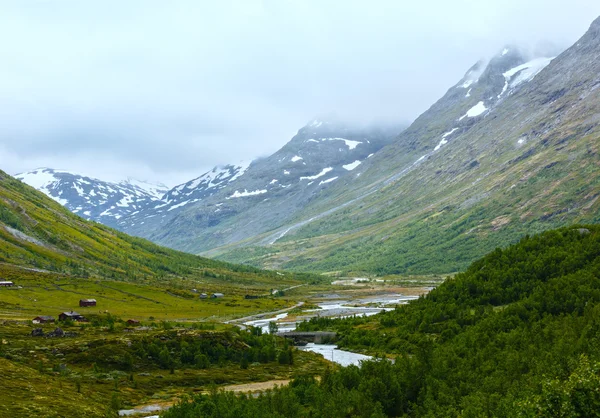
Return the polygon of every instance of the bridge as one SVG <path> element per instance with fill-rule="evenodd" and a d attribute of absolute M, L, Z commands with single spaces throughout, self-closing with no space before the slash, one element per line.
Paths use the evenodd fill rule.
<path fill-rule="evenodd" d="M 312 332 L 301 332 L 294 331 L 290 332 L 280 332 L 275 335 L 289 339 L 293 339 L 295 343 L 302 341 L 307 342 L 313 342 L 318 344 L 331 341 L 335 339 L 337 334 L 334 332 L 324 332 L 320 331 Z"/>

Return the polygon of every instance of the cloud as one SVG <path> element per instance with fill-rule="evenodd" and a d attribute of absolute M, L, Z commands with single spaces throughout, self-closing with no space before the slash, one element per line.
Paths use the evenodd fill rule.
<path fill-rule="evenodd" d="M 246 0 L 213 2 L 144 0 L 83 2 L 67 1 L 40 1 L 4 3 L 0 20 L 0 37 L 12 41 L 0 43 L 0 125 L 0 167 L 12 172 L 35 168 L 39 164 L 75 170 L 79 166 L 95 172 L 98 177 L 138 175 L 171 183 L 186 180 L 213 166 L 272 153 L 290 139 L 290 135 L 315 115 L 332 112 L 352 120 L 406 121 L 415 118 L 453 85 L 476 60 L 511 43 L 532 47 L 546 41 L 566 47 L 583 34 L 600 9 L 600 3 L 590 0 L 478 1 L 473 0 L 404 2 L 391 1 Z"/>

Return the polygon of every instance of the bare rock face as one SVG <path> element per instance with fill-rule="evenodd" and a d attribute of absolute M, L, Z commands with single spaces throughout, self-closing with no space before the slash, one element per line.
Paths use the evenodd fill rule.
<path fill-rule="evenodd" d="M 593 21 L 588 32 L 590 34 L 589 35 L 597 37 L 600 36 L 600 17 L 597 18 L 597 19 Z"/>

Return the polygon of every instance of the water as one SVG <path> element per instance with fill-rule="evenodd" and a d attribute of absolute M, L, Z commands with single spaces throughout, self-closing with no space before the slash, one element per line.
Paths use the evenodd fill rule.
<path fill-rule="evenodd" d="M 297 347 L 299 350 L 310 351 L 323 355 L 325 359 L 339 364 L 343 366 L 356 365 L 360 365 L 360 361 L 368 360 L 372 358 L 371 356 L 364 355 L 342 350 L 338 349 L 336 345 L 308 343 L 305 347 Z"/>
<path fill-rule="evenodd" d="M 268 318 L 263 318 L 246 322 L 243 325 L 250 326 L 261 327 L 263 333 L 267 333 L 269 329 L 269 322 L 277 322 L 279 332 L 285 332 L 294 331 L 298 323 L 316 316 L 325 317 L 343 318 L 354 316 L 369 316 L 386 311 L 395 310 L 393 306 L 406 303 L 417 298 L 417 296 L 407 296 L 396 294 L 371 296 L 351 301 L 347 301 L 323 302 L 318 304 L 320 309 L 307 310 L 308 315 L 298 317 L 299 321 L 286 322 L 281 320 L 286 318 L 288 314 L 284 313 Z M 326 359 L 344 366 L 352 364 L 359 365 L 361 361 L 373 358 L 372 357 L 338 349 L 336 345 L 318 344 L 310 343 L 303 347 L 298 347 L 299 349 L 314 352 L 322 355 Z M 363 305 L 367 304 L 371 306 L 353 306 L 349 304 L 358 305 Z"/>
<path fill-rule="evenodd" d="M 137 407 L 136 408 L 128 410 L 120 410 L 119 412 L 119 416 L 128 416 L 136 414 L 140 414 L 145 413 L 162 411 L 168 409 L 168 407 L 166 407 L 159 405 L 149 405 L 145 406 Z M 158 415 L 154 415 L 153 417 L 158 417 Z M 146 417 L 149 418 L 153 418 L 151 417 Z"/>

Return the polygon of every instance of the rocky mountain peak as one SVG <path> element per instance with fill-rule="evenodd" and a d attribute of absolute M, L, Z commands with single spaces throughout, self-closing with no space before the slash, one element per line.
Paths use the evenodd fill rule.
<path fill-rule="evenodd" d="M 597 17 L 592 23 L 590 27 L 589 31 L 596 34 L 596 35 L 600 34 L 600 17 Z"/>
<path fill-rule="evenodd" d="M 18 174 L 14 177 L 41 191 L 73 212 L 85 218 L 97 221 L 114 227 L 119 219 L 139 210 L 150 202 L 157 200 L 168 189 L 163 185 L 157 185 L 130 179 L 118 183 L 104 181 L 94 178 L 62 170 L 57 170 L 46 167 Z"/>
<path fill-rule="evenodd" d="M 588 49 L 593 49 L 600 48 L 600 17 L 593 21 L 588 30 L 581 39 L 577 42 L 576 47 L 582 47 Z"/>

